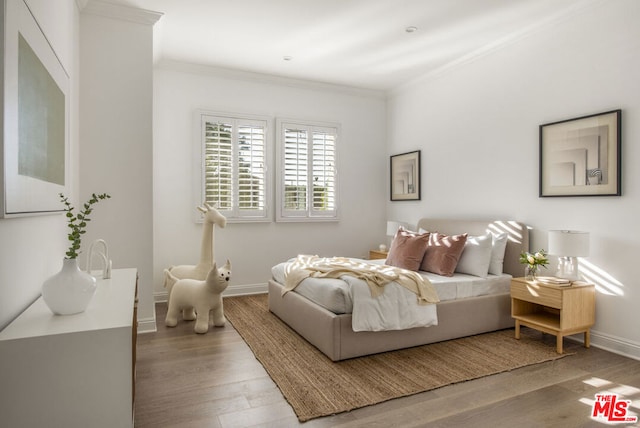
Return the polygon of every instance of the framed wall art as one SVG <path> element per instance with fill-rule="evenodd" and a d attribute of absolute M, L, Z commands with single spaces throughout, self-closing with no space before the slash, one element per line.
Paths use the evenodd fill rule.
<path fill-rule="evenodd" d="M 1 70 L 2 84 L 2 158 L 0 164 L 3 180 L 0 216 L 9 217 L 63 211 L 58 194 L 63 192 L 68 194 L 70 173 L 69 156 L 69 78 L 67 73 L 29 9 L 23 0 L 5 0 L 4 9 L 0 12 L 5 32 L 1 35 L 4 47 Z"/>
<path fill-rule="evenodd" d="M 552 123 L 540 125 L 539 130 L 540 137 L 539 150 L 540 157 L 539 176 L 539 197 L 575 196 L 621 196 L 621 110 L 615 110 Z"/>
<path fill-rule="evenodd" d="M 420 150 L 401 154 L 390 156 L 390 197 L 391 201 L 420 200 L 421 196 L 420 181 L 421 181 L 420 168 Z"/>

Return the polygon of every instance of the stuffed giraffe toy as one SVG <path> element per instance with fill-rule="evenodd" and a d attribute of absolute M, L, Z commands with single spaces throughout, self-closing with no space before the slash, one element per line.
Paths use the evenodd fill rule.
<path fill-rule="evenodd" d="M 165 270 L 164 288 L 166 288 L 170 297 L 173 286 L 178 279 L 184 279 L 205 280 L 215 264 L 214 251 L 214 241 L 215 225 L 223 229 L 226 225 L 226 219 L 216 208 L 209 204 L 205 203 L 203 205 L 196 208 L 204 214 L 203 229 L 200 257 L 198 264 L 194 265 L 183 265 L 173 266 Z M 185 309 L 183 315 L 183 319 L 188 320 L 192 320 L 196 319 L 196 315 L 193 309 Z"/>

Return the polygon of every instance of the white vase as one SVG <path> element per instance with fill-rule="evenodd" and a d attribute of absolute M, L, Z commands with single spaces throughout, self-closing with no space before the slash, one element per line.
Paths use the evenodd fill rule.
<path fill-rule="evenodd" d="M 62 270 L 45 281 L 42 287 L 42 296 L 44 301 L 54 314 L 61 315 L 69 315 L 79 313 L 85 311 L 95 293 L 97 287 L 95 278 L 79 269 L 77 259 L 70 259 L 64 258 L 63 263 Z"/>

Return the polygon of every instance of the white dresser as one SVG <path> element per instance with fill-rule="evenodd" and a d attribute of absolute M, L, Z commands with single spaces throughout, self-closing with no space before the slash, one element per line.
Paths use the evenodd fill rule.
<path fill-rule="evenodd" d="M 135 370 L 136 306 L 137 269 L 114 269 L 109 280 L 98 279 L 96 293 L 86 311 L 80 314 L 60 316 L 53 315 L 41 297 L 0 333 L 0 424 L 9 427 L 132 427 Z"/>

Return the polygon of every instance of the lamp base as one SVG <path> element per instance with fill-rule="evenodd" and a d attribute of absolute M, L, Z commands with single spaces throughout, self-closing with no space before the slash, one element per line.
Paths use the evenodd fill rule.
<path fill-rule="evenodd" d="M 558 257 L 558 269 L 555 275 L 556 277 L 566 279 L 573 281 L 576 281 L 580 279 L 579 275 L 578 266 L 578 261 L 576 257 Z"/>

